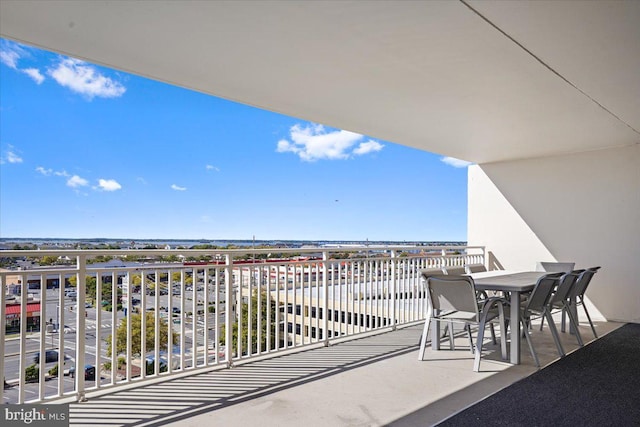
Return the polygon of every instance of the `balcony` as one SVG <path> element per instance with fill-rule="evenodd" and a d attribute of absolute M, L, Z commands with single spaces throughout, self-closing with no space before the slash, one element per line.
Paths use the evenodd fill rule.
<path fill-rule="evenodd" d="M 268 425 L 295 423 L 334 425 L 378 425 L 417 419 L 421 425 L 432 424 L 537 370 L 524 345 L 522 364 L 514 366 L 500 360 L 499 353 L 490 348 L 481 365 L 481 373 L 472 372 L 472 358 L 465 335 L 458 334 L 455 351 L 428 351 L 424 362 L 416 359 L 426 301 L 419 272 L 424 268 L 485 263 L 484 247 L 411 247 L 405 246 L 338 249 L 284 249 L 279 259 L 265 257 L 275 250 L 39 251 L 4 251 L 10 258 L 75 257 L 76 264 L 2 271 L 1 338 L 6 351 L 0 365 L 10 388 L 3 391 L 4 403 L 71 402 L 71 424 L 92 424 L 95 418 L 108 425 L 149 425 L 188 420 L 194 424 L 259 422 Z M 35 299 L 41 304 L 40 321 L 19 322 L 18 331 L 11 334 L 6 307 L 18 304 L 23 319 Z M 547 329 L 541 333 L 534 327 L 534 341 L 543 365 L 557 359 L 555 347 Z M 66 358 L 61 375 L 48 374 L 55 363 L 40 357 L 34 379 L 26 375 L 36 352 L 43 354 L 52 349 Z M 67 375 L 72 366 L 94 366 L 99 376 Z M 578 348 L 573 335 L 561 334 L 566 351 Z M 598 322 L 597 327 L 601 335 L 618 326 L 614 323 Z M 73 289 L 62 287 L 46 290 L 42 283 L 77 284 Z M 179 256 L 199 261 L 166 263 L 162 258 Z M 132 255 L 145 258 L 145 262 L 129 262 Z M 110 336 L 117 336 L 117 345 L 109 346 Z M 44 333 L 28 328 L 43 325 Z M 34 289 L 21 292 L 25 282 Z M 583 335 L 591 337 L 587 323 Z"/>
<path fill-rule="evenodd" d="M 424 362 L 417 361 L 417 344 L 421 331 L 421 324 L 343 342 L 327 347 L 314 347 L 295 353 L 248 363 L 229 369 L 218 370 L 145 385 L 93 398 L 86 402 L 71 405 L 71 425 L 91 425 L 99 418 L 102 425 L 200 425 L 263 425 L 267 426 L 306 425 L 431 425 L 536 371 L 532 358 L 524 353 L 522 365 L 515 366 L 499 361 L 499 355 L 490 354 L 482 361 L 482 373 L 472 372 L 472 356 L 465 348 L 465 337 L 457 339 L 457 351 L 427 352 Z M 534 340 L 544 365 L 558 358 L 548 331 L 534 333 Z M 598 332 L 603 334 L 619 325 L 613 323 L 597 323 Z M 572 338 L 563 336 L 563 345 L 568 352 L 578 347 Z M 589 333 L 588 326 L 583 329 L 585 338 Z"/>

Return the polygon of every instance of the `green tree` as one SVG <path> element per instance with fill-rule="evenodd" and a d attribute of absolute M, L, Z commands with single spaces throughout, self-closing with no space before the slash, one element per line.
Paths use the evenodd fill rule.
<path fill-rule="evenodd" d="M 58 260 L 57 257 L 47 255 L 49 256 L 45 256 L 40 259 L 39 264 L 42 266 L 47 266 L 56 264 Z"/>
<path fill-rule="evenodd" d="M 141 334 L 142 314 L 129 314 L 131 317 L 131 346 L 133 354 L 141 354 Z M 146 312 L 146 328 L 145 337 L 146 351 L 151 351 L 155 350 L 155 313 Z M 116 331 L 116 349 L 117 353 L 125 353 L 127 349 L 127 323 L 126 319 L 122 319 Z M 160 345 L 160 350 L 167 350 L 168 334 L 168 324 L 166 319 L 160 319 L 159 323 Z M 112 335 L 107 336 L 107 354 L 110 354 L 112 350 Z M 172 344 L 175 345 L 179 342 L 179 337 L 177 333 L 172 333 Z"/>
<path fill-rule="evenodd" d="M 25 368 L 25 381 L 34 381 L 38 380 L 39 376 L 39 368 L 37 364 L 33 364 Z"/>
<path fill-rule="evenodd" d="M 258 351 L 258 316 L 260 316 L 261 322 L 261 347 L 261 351 L 267 351 L 267 319 L 271 318 L 270 327 L 270 348 L 275 348 L 276 343 L 275 340 L 277 323 L 276 320 L 276 306 L 275 301 L 270 299 L 267 292 L 261 292 L 260 299 L 260 309 L 258 309 L 258 295 L 255 291 L 251 298 L 251 339 L 252 345 L 251 352 L 254 353 Z M 242 329 L 241 333 L 243 354 L 247 354 L 249 329 L 249 304 L 242 302 L 239 316 L 242 320 Z M 237 350 L 238 338 L 238 320 L 232 326 L 232 351 Z M 226 334 L 226 325 L 223 325 L 222 331 L 221 342 L 224 346 Z"/>

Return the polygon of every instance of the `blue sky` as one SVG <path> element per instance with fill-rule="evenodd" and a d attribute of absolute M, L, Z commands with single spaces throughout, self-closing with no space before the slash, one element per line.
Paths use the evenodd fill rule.
<path fill-rule="evenodd" d="M 246 106 L 19 44 L 3 39 L 0 45 L 0 237 L 214 239 L 384 240 L 403 241 L 466 240 L 467 180 L 466 163 L 389 142 Z M 430 207 L 436 200 L 438 209 Z"/>

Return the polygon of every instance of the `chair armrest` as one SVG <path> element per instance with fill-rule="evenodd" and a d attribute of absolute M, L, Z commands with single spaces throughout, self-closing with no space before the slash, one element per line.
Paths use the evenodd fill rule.
<path fill-rule="evenodd" d="M 504 307 L 504 306 L 509 304 L 508 301 L 501 297 L 497 297 L 493 296 L 495 297 L 489 297 L 482 301 L 482 306 L 481 311 L 483 312 L 490 309 L 495 305 L 496 306 L 500 305 Z"/>

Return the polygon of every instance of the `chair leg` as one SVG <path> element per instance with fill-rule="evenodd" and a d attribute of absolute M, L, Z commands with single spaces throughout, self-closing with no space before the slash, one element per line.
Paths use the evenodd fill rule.
<path fill-rule="evenodd" d="M 482 346 L 484 337 L 484 333 L 485 325 L 482 321 L 478 329 L 477 340 L 475 348 L 474 367 L 474 371 L 477 372 L 479 371 L 481 354 L 482 352 Z"/>
<path fill-rule="evenodd" d="M 579 326 L 577 320 L 574 316 L 571 309 L 568 307 L 566 307 L 566 311 L 569 317 L 570 322 L 573 326 L 578 343 L 580 347 L 583 347 L 584 345 L 583 341 L 580 334 L 578 327 Z"/>
<path fill-rule="evenodd" d="M 543 317 L 547 317 L 547 318 L 552 335 L 560 357 L 564 357 L 565 353 L 561 344 L 556 326 L 554 322 L 550 312 L 549 311 L 545 311 Z"/>
<path fill-rule="evenodd" d="M 582 298 L 580 302 L 584 310 L 590 325 L 595 338 L 597 339 L 598 338 L 594 325 L 586 307 Z"/>
<path fill-rule="evenodd" d="M 452 351 L 455 350 L 454 337 L 453 321 L 449 321 L 448 325 L 449 331 L 450 350 Z"/>
<path fill-rule="evenodd" d="M 471 331 L 471 327 L 468 323 L 466 326 L 465 324 L 465 330 L 466 330 L 470 345 L 470 350 L 473 355 L 474 352 L 474 348 L 473 339 Z"/>
<path fill-rule="evenodd" d="M 492 342 L 494 345 L 497 344 L 495 333 L 495 331 L 493 323 L 490 323 L 490 331 L 492 339 Z"/>
<path fill-rule="evenodd" d="M 427 313 L 427 317 L 426 317 L 424 326 L 420 345 L 419 356 L 418 360 L 421 361 L 423 360 L 425 351 L 427 338 L 431 319 L 432 314 L 432 310 L 430 308 Z"/>
<path fill-rule="evenodd" d="M 533 344 L 530 337 L 528 329 L 526 327 L 526 323 L 523 317 L 521 320 L 523 327 L 524 332 L 525 330 L 525 337 L 529 346 L 531 354 L 537 367 L 539 368 L 540 366 L 539 360 L 537 355 L 534 349 Z"/>
<path fill-rule="evenodd" d="M 539 330 L 541 331 L 543 330 L 544 322 L 545 319 L 544 316 L 541 318 L 541 322 Z"/>
<path fill-rule="evenodd" d="M 504 315 L 504 307 L 501 305 L 498 306 L 499 312 L 499 321 L 501 337 L 500 336 L 501 346 L 501 354 L 502 360 L 506 361 L 508 357 L 507 352 L 507 344 L 506 340 L 507 332 L 507 328 Z"/>

